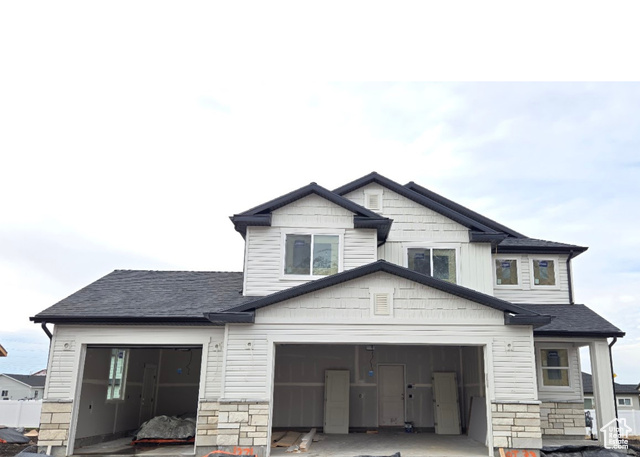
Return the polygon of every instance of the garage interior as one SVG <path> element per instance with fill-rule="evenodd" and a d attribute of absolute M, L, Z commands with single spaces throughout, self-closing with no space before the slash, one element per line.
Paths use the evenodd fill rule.
<path fill-rule="evenodd" d="M 323 435 L 321 440 L 312 444 L 307 455 L 389 455 L 401 450 L 403 456 L 418 455 L 487 455 L 487 420 L 483 346 L 402 345 L 283 344 L 276 347 L 274 381 L 272 435 L 278 436 L 277 432 L 294 431 L 305 433 L 314 428 Z M 271 456 L 289 455 L 284 447 L 272 447 Z M 340 405 L 340 395 L 345 409 L 332 409 L 332 404 Z M 339 385 L 345 386 L 341 393 Z"/>
<path fill-rule="evenodd" d="M 74 455 L 100 455 L 141 453 L 159 455 L 182 455 L 195 453 L 193 440 L 182 440 L 178 443 L 151 444 L 147 443 L 133 446 L 131 442 L 142 424 L 150 419 L 160 416 L 178 417 L 188 422 L 193 416 L 194 432 L 198 403 L 202 353 L 202 346 L 176 347 L 147 346 L 143 347 L 94 347 L 87 347 L 83 372 L 74 445 Z"/>

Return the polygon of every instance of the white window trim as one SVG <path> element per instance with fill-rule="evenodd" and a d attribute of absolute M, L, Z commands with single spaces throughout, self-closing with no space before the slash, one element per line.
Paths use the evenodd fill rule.
<path fill-rule="evenodd" d="M 633 401 L 631 397 L 616 397 L 618 406 L 627 407 L 632 407 L 633 405 Z M 624 401 L 629 401 L 629 404 L 624 404 Z M 620 402 L 622 399 L 623 403 Z"/>
<path fill-rule="evenodd" d="M 382 211 L 383 207 L 383 189 L 364 189 L 364 207 L 372 211 L 377 212 Z M 377 195 L 379 199 L 379 207 L 375 208 L 368 206 L 368 197 L 371 195 Z"/>
<path fill-rule="evenodd" d="M 558 392 L 565 392 L 573 390 L 573 376 L 571 364 L 571 360 L 573 356 L 572 348 L 561 344 L 551 344 L 536 345 L 536 361 L 538 376 L 538 387 L 539 391 Z M 565 369 L 567 370 L 569 385 L 567 386 L 545 386 L 544 383 L 542 363 L 542 350 L 561 350 L 567 350 L 567 360 L 568 364 L 567 368 L 563 367 L 553 367 L 557 369 Z"/>
<path fill-rule="evenodd" d="M 394 318 L 394 298 L 395 288 L 369 288 L 370 298 L 370 317 L 377 319 Z M 387 294 L 389 298 L 389 314 L 383 315 L 375 313 L 375 298 L 376 294 Z"/>
<path fill-rule="evenodd" d="M 130 354 L 130 350 L 127 348 L 115 347 L 111 349 L 125 350 L 125 355 L 124 368 L 122 378 L 121 392 L 119 398 L 108 398 L 108 392 L 112 387 L 107 384 L 107 396 L 106 401 L 107 403 L 118 402 L 122 402 L 126 400 L 126 393 L 128 370 L 128 363 Z M 109 360 L 109 365 L 111 362 L 111 354 Z"/>
<path fill-rule="evenodd" d="M 535 256 L 529 258 L 530 278 L 530 285 L 531 289 L 548 290 L 560 290 L 560 277 L 559 273 L 560 267 L 559 257 L 555 256 Z M 535 282 L 534 272 L 534 268 L 533 264 L 534 260 L 541 261 L 545 260 L 549 260 L 554 261 L 555 266 L 554 270 L 555 280 L 555 285 L 552 286 L 548 285 L 536 285 Z"/>
<path fill-rule="evenodd" d="M 456 271 L 456 280 L 455 284 L 461 285 L 460 278 L 460 244 L 444 243 L 441 244 L 433 242 L 410 242 L 402 244 L 403 252 L 403 266 L 408 269 L 408 250 L 413 248 L 434 249 L 455 249 Z"/>
<path fill-rule="evenodd" d="M 500 289 L 523 289 L 522 280 L 522 258 L 519 256 L 511 256 L 499 255 L 492 258 L 493 284 L 494 287 Z M 513 285 L 507 285 L 497 284 L 496 260 L 512 260 L 516 261 L 517 269 L 517 284 Z"/>
<path fill-rule="evenodd" d="M 317 235 L 338 236 L 338 273 L 343 272 L 344 237 L 345 231 L 344 229 L 294 229 L 289 228 L 281 230 L 281 251 L 279 271 L 280 271 L 280 280 L 305 281 L 315 279 L 319 279 L 327 277 L 331 275 L 315 275 L 311 274 L 307 275 L 288 275 L 284 273 L 286 258 L 286 239 L 287 235 Z"/>

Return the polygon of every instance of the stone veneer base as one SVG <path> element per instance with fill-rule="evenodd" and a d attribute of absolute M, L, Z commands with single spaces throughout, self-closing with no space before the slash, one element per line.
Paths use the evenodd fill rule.
<path fill-rule="evenodd" d="M 554 438 L 583 439 L 585 436 L 585 415 L 583 402 L 543 402 L 540 407 L 541 425 L 543 436 L 549 438 Z"/>
<path fill-rule="evenodd" d="M 540 420 L 540 403 L 492 403 L 491 410 L 494 449 L 503 448 L 508 448 L 523 449 L 535 451 L 541 449 L 542 445 L 542 434 Z"/>

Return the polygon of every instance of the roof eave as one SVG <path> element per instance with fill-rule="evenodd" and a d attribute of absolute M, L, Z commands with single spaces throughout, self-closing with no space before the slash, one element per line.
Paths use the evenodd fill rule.
<path fill-rule="evenodd" d="M 505 325 L 531 325 L 535 328 L 543 326 L 549 324 L 554 318 L 553 316 L 537 314 L 513 314 L 505 313 Z"/>
<path fill-rule="evenodd" d="M 586 251 L 588 247 L 577 246 L 557 247 L 535 246 L 503 246 L 499 244 L 493 248 L 493 253 L 502 254 L 502 253 L 519 254 L 544 254 L 567 255 L 571 254 L 573 258 Z"/>
<path fill-rule="evenodd" d="M 204 314 L 205 318 L 214 324 L 219 325 L 224 325 L 228 323 L 249 323 L 251 324 L 255 322 L 255 311 L 247 311 L 245 312 L 224 312 L 206 313 Z"/>
<path fill-rule="evenodd" d="M 139 317 L 88 316 L 55 316 L 38 315 L 28 318 L 35 323 L 70 324 L 96 324 L 100 325 L 111 324 L 119 324 L 123 325 L 132 324 L 138 325 L 151 324 L 194 325 L 211 325 L 210 321 L 203 317 L 171 317 L 167 316 Z"/>
<path fill-rule="evenodd" d="M 534 336 L 545 337 L 558 337 L 569 338 L 573 337 L 588 338 L 598 337 L 596 338 L 618 337 L 620 338 L 625 336 L 625 332 L 619 331 L 618 332 L 612 331 L 604 331 L 606 332 L 598 331 L 571 331 L 553 330 L 549 331 L 541 330 L 534 330 Z"/>

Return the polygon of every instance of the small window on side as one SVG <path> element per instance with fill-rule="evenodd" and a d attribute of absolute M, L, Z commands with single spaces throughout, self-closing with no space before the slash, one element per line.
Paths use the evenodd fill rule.
<path fill-rule="evenodd" d="M 1 395 L 1 396 L 5 397 L 3 396 L 8 396 L 8 390 L 2 390 Z"/>
<path fill-rule="evenodd" d="M 495 259 L 495 269 L 496 285 L 518 285 L 518 261 L 514 259 Z"/>
<path fill-rule="evenodd" d="M 584 409 L 594 409 L 593 406 L 593 399 L 591 398 L 585 398 L 584 401 Z"/>
<path fill-rule="evenodd" d="M 569 377 L 569 364 L 568 349 L 541 349 L 540 353 L 541 357 L 542 379 L 543 386 L 550 387 L 566 387 L 570 386 Z"/>
<path fill-rule="evenodd" d="M 619 398 L 617 399 L 619 407 L 620 406 L 631 406 L 631 399 L 629 398 Z"/>
<path fill-rule="evenodd" d="M 128 350 L 115 348 L 111 350 L 109 375 L 107 393 L 107 400 L 124 400 L 126 375 L 128 360 Z"/>
<path fill-rule="evenodd" d="M 533 268 L 534 286 L 556 286 L 556 276 L 555 271 L 556 269 L 554 260 L 541 260 L 536 259 L 532 260 Z"/>

